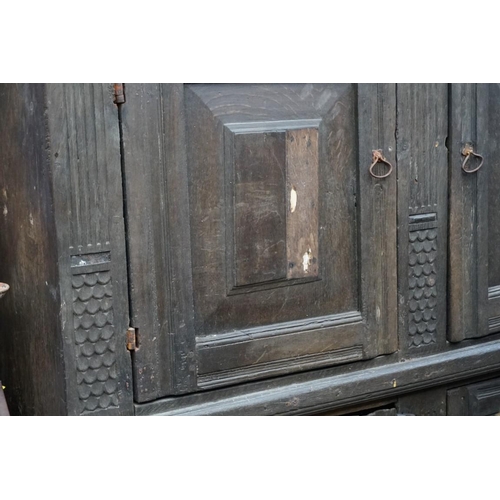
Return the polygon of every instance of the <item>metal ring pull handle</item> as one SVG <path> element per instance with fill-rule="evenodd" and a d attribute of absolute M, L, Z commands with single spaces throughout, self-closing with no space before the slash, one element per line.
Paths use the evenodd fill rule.
<path fill-rule="evenodd" d="M 393 167 L 391 163 L 384 157 L 382 150 L 372 150 L 372 163 L 369 169 L 369 172 L 371 176 L 378 179 L 382 179 L 388 177 L 392 173 Z M 383 175 L 378 175 L 374 173 L 373 169 L 378 162 L 385 163 L 389 167 L 388 171 Z"/>
<path fill-rule="evenodd" d="M 483 156 L 474 152 L 473 149 L 472 145 L 468 144 L 462 150 L 462 154 L 465 158 L 462 164 L 462 170 L 467 173 L 473 173 L 478 171 L 482 166 L 484 162 L 484 160 Z M 475 168 L 471 170 L 466 169 L 466 166 L 468 161 L 471 156 L 471 155 L 476 157 L 480 159 L 480 161 L 479 165 Z"/>

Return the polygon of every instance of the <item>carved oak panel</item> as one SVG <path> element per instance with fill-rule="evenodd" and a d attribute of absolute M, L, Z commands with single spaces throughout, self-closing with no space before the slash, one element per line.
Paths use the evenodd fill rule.
<path fill-rule="evenodd" d="M 67 379 L 68 413 L 73 414 L 130 414 L 132 410 L 131 362 L 125 344 L 125 336 L 128 325 L 128 308 L 122 185 L 118 109 L 113 103 L 112 84 L 49 84 L 47 88 L 48 112 L 48 124 L 51 135 L 50 154 L 54 172 L 53 179 L 59 258 L 59 268 L 62 303 L 61 310 Z"/>
<path fill-rule="evenodd" d="M 446 143 L 449 125 L 448 108 L 448 84 L 398 84 L 398 132 L 397 136 L 398 152 L 399 249 L 398 262 L 400 267 L 399 280 L 399 304 L 406 314 L 399 314 L 401 347 L 405 354 L 413 356 L 438 351 L 446 345 L 447 317 L 447 278 L 448 152 Z"/>
<path fill-rule="evenodd" d="M 436 342 L 437 319 L 437 292 L 436 281 L 437 275 L 435 262 L 437 254 L 437 232 L 435 228 L 436 224 L 426 225 L 422 228 L 411 230 L 409 234 L 409 292 L 408 301 L 409 316 L 408 320 L 410 340 L 410 347 L 430 344 Z"/>

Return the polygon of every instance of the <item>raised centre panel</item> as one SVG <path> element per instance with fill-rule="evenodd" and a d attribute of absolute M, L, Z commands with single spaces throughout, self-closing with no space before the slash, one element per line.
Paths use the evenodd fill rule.
<path fill-rule="evenodd" d="M 227 292 L 236 292 L 263 284 L 279 283 L 286 280 L 318 277 L 318 212 L 319 208 L 318 167 L 318 133 L 319 119 L 270 122 L 255 125 L 239 124 L 228 124 L 224 131 L 226 170 L 226 183 L 229 187 L 227 201 L 227 218 L 231 226 L 226 243 L 230 258 L 226 263 L 230 278 Z"/>

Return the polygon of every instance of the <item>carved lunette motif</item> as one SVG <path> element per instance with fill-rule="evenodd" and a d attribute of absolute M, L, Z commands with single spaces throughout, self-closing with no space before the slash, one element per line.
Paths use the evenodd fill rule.
<path fill-rule="evenodd" d="M 436 270 L 435 263 L 437 255 L 437 225 L 436 214 L 425 214 L 409 219 L 415 224 L 410 224 L 409 239 L 409 255 L 408 282 L 409 286 L 408 299 L 408 321 L 409 347 L 417 347 L 423 345 L 431 344 L 436 342 L 437 315 L 436 307 L 437 303 Z"/>
<path fill-rule="evenodd" d="M 79 400 L 78 410 L 80 414 L 100 409 L 105 409 L 118 406 L 116 359 L 116 339 L 113 312 L 113 293 L 110 267 L 111 259 L 109 251 L 93 254 L 72 256 L 71 261 L 73 300 L 73 324 L 75 336 L 75 350 L 77 374 L 77 389 Z"/>

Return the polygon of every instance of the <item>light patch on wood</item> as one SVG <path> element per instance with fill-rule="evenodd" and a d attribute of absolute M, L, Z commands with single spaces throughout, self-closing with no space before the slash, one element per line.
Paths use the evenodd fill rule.
<path fill-rule="evenodd" d="M 312 252 L 310 248 L 305 252 L 302 259 L 303 269 L 305 273 L 308 273 L 308 270 L 312 260 Z"/>
<path fill-rule="evenodd" d="M 8 212 L 7 205 L 4 205 L 3 211 L 3 215 L 6 216 L 7 216 Z"/>
<path fill-rule="evenodd" d="M 295 211 L 297 203 L 297 192 L 294 186 L 293 188 L 293 185 L 290 194 L 290 212 L 292 213 Z"/>

